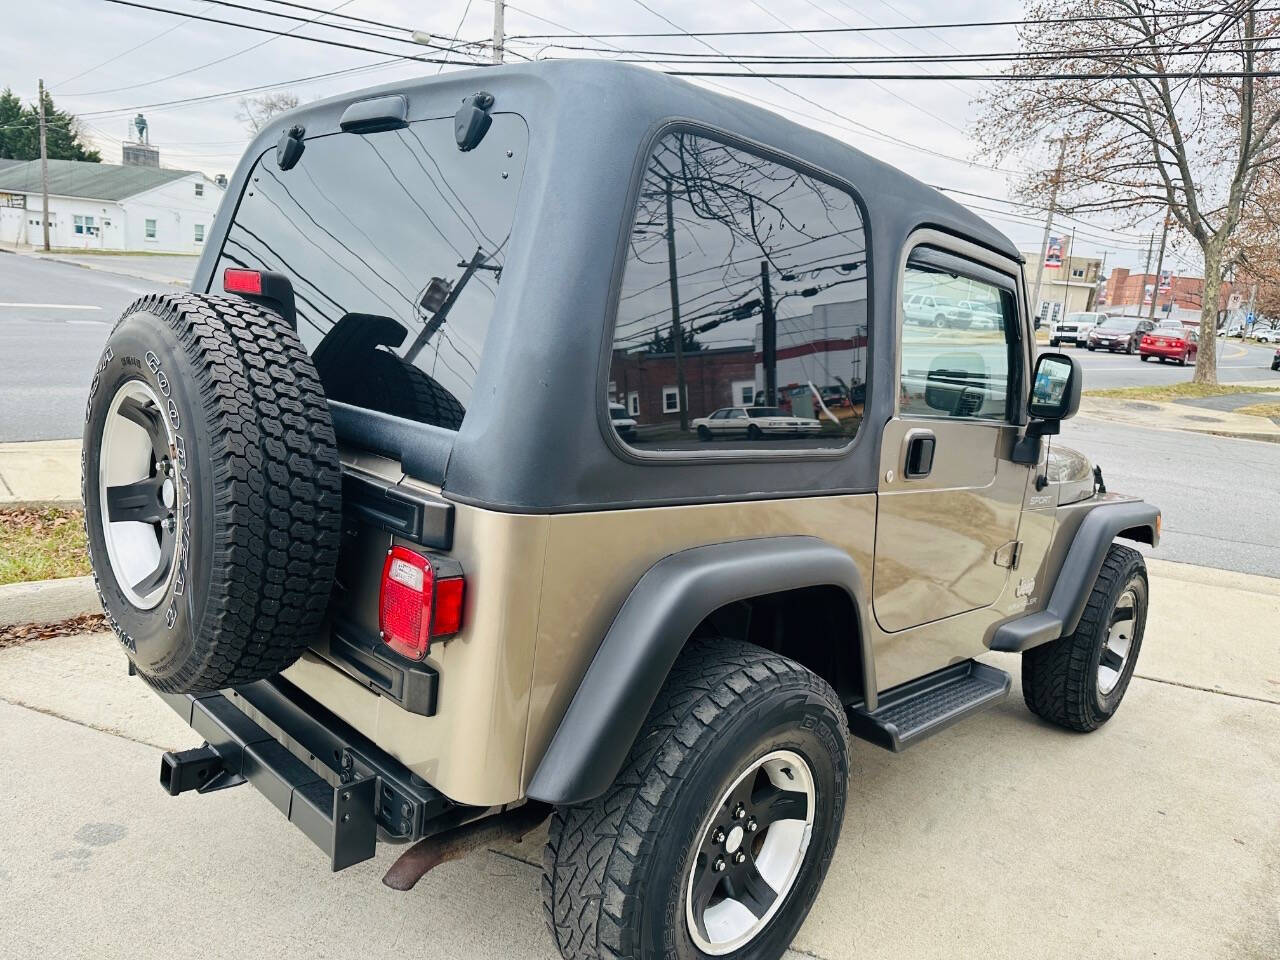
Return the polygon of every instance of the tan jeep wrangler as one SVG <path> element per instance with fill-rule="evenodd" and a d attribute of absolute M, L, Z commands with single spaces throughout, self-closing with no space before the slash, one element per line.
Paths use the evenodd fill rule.
<path fill-rule="evenodd" d="M 376 841 L 410 844 L 386 878 L 406 889 L 435 863 L 550 820 L 543 892 L 550 931 L 564 957 L 778 957 L 795 936 L 827 871 L 845 814 L 849 734 L 896 752 L 1007 695 L 1011 677 L 978 658 L 989 651 L 1021 652 L 1024 699 L 1046 721 L 1092 731 L 1117 711 L 1142 643 L 1148 593 L 1143 556 L 1113 539 L 1158 542 L 1158 510 L 1107 492 L 1085 458 L 1048 447 L 1080 399 L 1081 373 L 1067 356 L 1035 353 L 1019 253 L 1000 232 L 933 190 L 846 145 L 771 114 L 652 72 L 601 63 L 561 62 L 464 72 L 321 101 L 273 121 L 240 162 L 189 294 L 145 297 L 127 311 L 108 340 L 86 412 L 84 495 L 92 561 L 105 607 L 135 669 L 208 743 L 164 757 L 160 781 L 173 794 L 252 783 L 340 868 L 373 857 Z M 909 304 L 957 304 L 947 325 L 913 321 Z"/>

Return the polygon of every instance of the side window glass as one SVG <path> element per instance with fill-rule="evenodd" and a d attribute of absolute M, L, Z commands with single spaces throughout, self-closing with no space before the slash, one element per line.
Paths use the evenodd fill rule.
<path fill-rule="evenodd" d="M 649 158 L 629 239 L 608 376 L 623 391 L 640 390 L 664 398 L 663 404 L 644 404 L 626 443 L 640 449 L 666 451 L 839 448 L 851 441 L 862 422 L 867 349 L 867 273 L 864 222 L 859 204 L 848 192 L 786 165 L 692 132 L 664 135 Z M 752 430 L 713 432 L 710 414 L 723 407 L 740 408 L 724 419 L 751 418 Z"/>
<path fill-rule="evenodd" d="M 906 416 L 957 417 L 1004 421 L 1007 417 L 1011 346 L 1010 332 L 1017 320 L 1011 294 L 982 281 L 909 262 L 904 279 L 904 323 L 901 334 L 901 371 L 900 412 Z M 927 292 L 923 300 L 933 306 L 927 310 L 911 307 L 911 294 Z"/>

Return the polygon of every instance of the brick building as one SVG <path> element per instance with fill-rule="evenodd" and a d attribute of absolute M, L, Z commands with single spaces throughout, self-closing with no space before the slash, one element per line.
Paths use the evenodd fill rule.
<path fill-rule="evenodd" d="M 680 407 L 674 354 L 614 350 L 611 363 L 609 391 L 611 401 L 622 404 L 641 426 L 679 422 Z M 756 387 L 756 353 L 753 345 L 744 344 L 685 352 L 682 357 L 689 419 L 705 416 L 722 406 L 752 403 Z"/>
<path fill-rule="evenodd" d="M 1160 289 L 1157 274 L 1133 273 L 1125 268 L 1114 268 L 1106 281 L 1104 301 L 1100 303 L 1100 309 L 1119 314 L 1147 314 L 1154 296 L 1157 317 L 1168 316 L 1184 320 L 1198 317 L 1202 306 L 1203 278 L 1172 275 L 1167 277 L 1168 289 Z M 1223 283 L 1220 289 L 1219 310 L 1230 309 L 1232 294 L 1231 284 Z"/>

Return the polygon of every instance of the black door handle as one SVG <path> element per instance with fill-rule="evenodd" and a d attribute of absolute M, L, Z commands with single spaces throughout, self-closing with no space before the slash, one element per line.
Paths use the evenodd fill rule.
<path fill-rule="evenodd" d="M 932 431 L 920 430 L 907 435 L 907 449 L 903 473 L 904 479 L 917 479 L 927 477 L 931 471 L 935 453 L 936 439 Z"/>

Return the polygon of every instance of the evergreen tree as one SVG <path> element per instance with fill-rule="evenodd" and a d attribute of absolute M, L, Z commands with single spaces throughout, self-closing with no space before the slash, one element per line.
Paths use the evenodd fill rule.
<path fill-rule="evenodd" d="M 39 114 L 36 104 L 23 105 L 17 95 L 7 87 L 0 94 L 0 158 L 23 160 L 39 160 Z M 101 154 L 83 143 L 80 122 L 71 114 L 57 109 L 50 94 L 46 90 L 44 100 L 46 119 L 46 147 L 48 158 L 101 162 Z"/>

